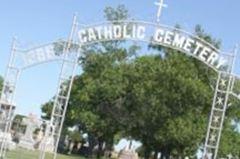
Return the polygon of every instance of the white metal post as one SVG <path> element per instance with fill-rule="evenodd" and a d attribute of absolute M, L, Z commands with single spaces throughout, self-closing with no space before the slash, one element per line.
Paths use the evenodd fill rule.
<path fill-rule="evenodd" d="M 53 109 L 52 111 L 50 125 L 53 126 L 53 130 L 49 133 L 54 137 L 55 142 L 54 145 L 54 159 L 56 159 L 57 155 L 57 151 L 60 138 L 63 125 L 65 117 L 69 99 L 72 86 L 77 66 L 78 66 L 78 62 L 79 54 L 80 54 L 79 49 L 75 54 L 74 59 L 69 58 L 70 50 L 72 45 L 73 37 L 76 31 L 77 25 L 77 17 L 75 14 L 73 21 L 73 23 L 69 38 L 63 51 L 64 56 L 62 62 L 61 72 L 60 73 L 57 92 L 55 97 Z M 44 159 L 45 157 L 46 146 L 45 145 L 40 155 L 40 159 Z M 68 86 L 62 87 L 65 83 Z"/>
<path fill-rule="evenodd" d="M 1 108 L 5 115 L 6 115 L 4 121 L 3 120 L 4 126 L 4 130 L 0 130 L 1 131 L 3 131 L 3 138 L 0 140 L 2 140 L 0 144 L 0 157 L 3 158 L 5 157 L 7 146 L 8 146 L 7 143 L 8 142 L 6 138 L 7 138 L 6 134 L 10 132 L 11 127 L 13 118 L 13 114 L 14 100 L 16 92 L 16 88 L 17 84 L 20 74 L 21 70 L 15 66 L 16 54 L 16 38 L 14 37 L 12 44 L 12 46 L 9 61 L 7 66 L 7 70 L 4 77 L 4 81 L 3 88 L 1 94 L 1 100 L 0 102 Z M 5 108 L 5 110 L 4 111 L 4 106 L 9 106 L 9 108 Z"/>
<path fill-rule="evenodd" d="M 236 48 L 233 55 L 229 57 L 230 59 L 229 67 L 224 71 L 220 71 L 218 76 L 217 85 L 216 83 L 215 93 L 214 97 L 210 116 L 207 133 L 205 143 L 203 157 L 201 158 L 206 159 L 204 158 L 211 159 L 216 159 L 217 157 L 220 141 L 224 122 L 225 116 L 226 111 L 228 107 L 228 103 L 229 97 L 230 94 L 233 81 L 232 75 L 234 67 L 235 60 L 237 52 Z"/>

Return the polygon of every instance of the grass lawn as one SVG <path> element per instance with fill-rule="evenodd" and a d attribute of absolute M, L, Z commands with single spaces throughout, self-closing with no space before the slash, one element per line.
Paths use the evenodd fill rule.
<path fill-rule="evenodd" d="M 22 149 L 18 149 L 13 151 L 8 151 L 6 157 L 6 159 L 39 159 L 39 151 L 33 151 Z M 58 154 L 57 159 L 86 159 L 83 157 L 78 156 L 64 155 Z M 52 154 L 46 153 L 46 155 L 45 159 L 53 159 L 53 155 Z"/>

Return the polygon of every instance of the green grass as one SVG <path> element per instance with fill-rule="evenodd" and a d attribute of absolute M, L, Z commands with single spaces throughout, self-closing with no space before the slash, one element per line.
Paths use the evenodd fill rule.
<path fill-rule="evenodd" d="M 33 151 L 22 149 L 17 149 L 13 151 L 8 151 L 6 157 L 6 159 L 39 159 L 39 151 Z M 86 159 L 83 157 L 78 156 L 64 155 L 58 154 L 57 159 Z M 46 153 L 46 155 L 45 159 L 53 159 L 53 154 Z"/>

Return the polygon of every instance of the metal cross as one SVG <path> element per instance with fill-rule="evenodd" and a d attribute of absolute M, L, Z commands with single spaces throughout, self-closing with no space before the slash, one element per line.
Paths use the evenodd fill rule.
<path fill-rule="evenodd" d="M 164 4 L 163 0 L 159 0 L 159 2 L 155 2 L 155 5 L 158 6 L 157 18 L 157 22 L 160 22 L 160 18 L 163 6 L 164 7 L 166 8 L 167 6 L 168 5 Z"/>
<path fill-rule="evenodd" d="M 226 80 L 222 79 L 221 81 L 221 85 L 224 86 L 226 86 Z"/>
<path fill-rule="evenodd" d="M 210 138 L 210 141 L 215 142 L 216 140 L 217 135 L 216 137 L 216 135 L 212 135 Z"/>
<path fill-rule="evenodd" d="M 219 116 L 215 116 L 214 119 L 215 124 L 216 123 L 219 122 L 220 117 Z"/>
<path fill-rule="evenodd" d="M 220 105 L 224 104 L 223 103 L 223 98 L 219 97 L 217 99 L 217 103 Z"/>

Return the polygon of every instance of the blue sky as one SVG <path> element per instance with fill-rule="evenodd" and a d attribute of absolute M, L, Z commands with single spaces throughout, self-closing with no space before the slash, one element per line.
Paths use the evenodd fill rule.
<path fill-rule="evenodd" d="M 125 4 L 130 11 L 132 17 L 139 20 L 156 21 L 156 16 L 157 8 L 154 4 L 155 0 L 50 0 L 0 0 L 0 75 L 4 74 L 7 63 L 12 38 L 15 34 L 21 42 L 27 46 L 35 45 L 49 42 L 61 38 L 67 37 L 70 30 L 73 15 L 76 11 L 79 16 L 79 21 L 84 24 L 89 24 L 99 22 L 103 20 L 103 14 L 102 10 L 107 6 L 116 6 L 119 4 Z M 240 0 L 210 0 L 195 1 L 191 0 L 165 0 L 169 8 L 163 10 L 161 21 L 163 24 L 172 25 L 179 24 L 187 31 L 192 32 L 195 25 L 200 24 L 204 27 L 206 31 L 210 33 L 215 37 L 221 39 L 223 44 L 222 49 L 227 51 L 233 48 L 235 44 L 240 43 L 240 20 L 239 22 L 240 12 L 239 8 L 240 4 Z M 26 114 L 31 112 L 37 114 L 40 112 L 40 105 L 52 97 L 56 91 L 57 77 L 59 73 L 59 64 L 55 62 L 32 68 L 22 73 L 17 92 L 16 101 L 18 108 L 18 112 Z"/>

